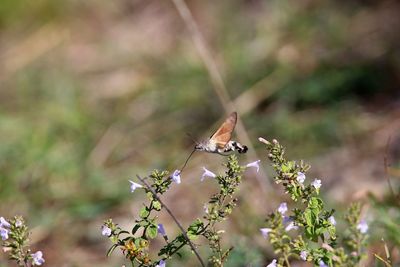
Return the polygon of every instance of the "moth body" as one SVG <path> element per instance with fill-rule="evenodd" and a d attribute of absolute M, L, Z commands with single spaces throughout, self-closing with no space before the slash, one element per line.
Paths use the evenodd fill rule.
<path fill-rule="evenodd" d="M 237 151 L 240 153 L 246 153 L 248 149 L 247 146 L 243 145 L 238 142 L 230 140 L 235 126 L 237 121 L 237 113 L 233 111 L 230 115 L 218 129 L 208 140 L 199 143 L 195 145 L 195 150 L 199 151 L 203 151 L 211 153 L 217 153 L 223 155 L 227 155 L 232 152 Z"/>

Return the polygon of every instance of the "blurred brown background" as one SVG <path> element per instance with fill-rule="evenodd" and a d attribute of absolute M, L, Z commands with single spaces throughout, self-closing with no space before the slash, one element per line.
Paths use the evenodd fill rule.
<path fill-rule="evenodd" d="M 239 0 L 223 1 L 187 1 L 211 57 L 222 76 L 227 91 L 215 84 L 215 71 L 205 64 L 187 21 L 183 20 L 172 1 L 146 1 L 130 0 L 102 1 L 2 0 L 0 7 L 0 155 L 0 216 L 10 217 L 17 214 L 25 216 L 33 231 L 32 240 L 34 248 L 43 250 L 47 266 L 122 266 L 122 257 L 116 252 L 110 259 L 104 256 L 110 243 L 99 234 L 102 221 L 110 217 L 125 227 L 130 226 L 142 203 L 143 193 L 130 194 L 128 180 L 138 174 L 145 175 L 155 168 L 173 170 L 181 166 L 193 145 L 186 132 L 200 139 L 209 136 L 227 114 L 225 108 L 233 105 L 241 117 L 244 126 L 237 129 L 237 138 L 253 147 L 252 153 L 239 157 L 243 164 L 258 158 L 262 159 L 263 172 L 247 171 L 239 195 L 239 204 L 230 221 L 220 227 L 227 227 L 226 244 L 236 248 L 226 266 L 264 266 L 273 256 L 271 249 L 258 232 L 266 215 L 285 199 L 280 187 L 273 184 L 272 175 L 263 146 L 257 142 L 257 137 L 276 138 L 287 148 L 289 158 L 306 160 L 313 166 L 306 179 L 321 178 L 324 200 L 341 215 L 350 201 L 361 200 L 371 223 L 371 253 L 382 250 L 381 237 L 386 239 L 395 259 L 400 245 L 400 206 L 391 197 L 385 177 L 383 159 L 385 154 L 390 164 L 388 171 L 395 191 L 399 189 L 400 127 L 400 4 L 396 1 Z M 203 213 L 203 204 L 216 188 L 212 181 L 199 182 L 203 165 L 217 173 L 226 158 L 196 152 L 183 175 L 182 185 L 175 185 L 164 198 L 185 225 Z M 188 266 L 195 258 L 188 253 L 168 266 Z M 179 232 L 165 215 L 163 220 L 169 233 Z M 13 266 L 1 252 L 0 266 Z M 217 95 L 228 93 L 222 101 Z"/>

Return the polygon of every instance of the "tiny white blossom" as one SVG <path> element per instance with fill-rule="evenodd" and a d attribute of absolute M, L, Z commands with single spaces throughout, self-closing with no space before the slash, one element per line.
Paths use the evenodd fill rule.
<path fill-rule="evenodd" d="M 261 160 L 258 160 L 247 164 L 246 167 L 247 168 L 252 167 L 256 168 L 256 172 L 259 172 L 259 164 Z"/>
<path fill-rule="evenodd" d="M 130 188 L 132 193 L 138 188 L 142 188 L 143 186 L 130 180 L 129 181 L 131 184 Z"/>
<path fill-rule="evenodd" d="M 275 259 L 273 259 L 271 263 L 266 266 L 267 267 L 277 267 L 277 260 Z"/>
<path fill-rule="evenodd" d="M 273 230 L 270 228 L 260 228 L 260 231 L 262 235 L 264 238 L 268 238 L 269 231 L 270 232 Z"/>
<path fill-rule="evenodd" d="M 38 266 L 43 264 L 45 261 L 43 257 L 43 253 L 40 251 L 35 252 L 37 253 L 31 254 L 32 258 L 32 264 L 34 265 L 38 265 Z"/>
<path fill-rule="evenodd" d="M 365 220 L 361 220 L 357 226 L 357 228 L 360 232 L 360 233 L 364 234 L 367 233 L 369 227 L 368 226 L 367 222 Z"/>
<path fill-rule="evenodd" d="M 207 177 L 215 178 L 216 176 L 216 174 L 215 174 L 204 167 L 203 166 L 204 173 L 202 175 L 201 181 L 202 181 Z"/>
<path fill-rule="evenodd" d="M 22 220 L 18 219 L 17 219 L 15 223 L 16 228 L 17 227 L 21 227 L 23 224 Z"/>
<path fill-rule="evenodd" d="M 278 208 L 278 212 L 282 214 L 282 215 L 285 214 L 288 209 L 287 206 L 287 204 L 288 203 L 284 202 L 280 204 Z"/>
<path fill-rule="evenodd" d="M 0 217 L 0 227 L 9 228 L 11 227 L 10 223 L 6 220 L 5 221 L 4 217 Z"/>
<path fill-rule="evenodd" d="M 323 260 L 320 260 L 319 263 L 319 267 L 330 267 L 327 265 L 326 264 Z"/>
<path fill-rule="evenodd" d="M 318 190 L 321 186 L 322 184 L 320 179 L 316 179 L 310 184 Z"/>
<path fill-rule="evenodd" d="M 336 221 L 334 217 L 335 216 L 330 216 L 328 219 L 328 220 L 331 224 L 335 226 L 336 225 Z"/>
<path fill-rule="evenodd" d="M 160 260 L 160 262 L 155 266 L 158 267 L 165 267 L 166 265 L 165 261 L 164 260 Z"/>
<path fill-rule="evenodd" d="M 305 174 L 301 172 L 298 172 L 297 174 L 297 178 L 296 178 L 299 183 L 302 184 L 303 184 L 306 178 Z"/>
<path fill-rule="evenodd" d="M 171 177 L 174 182 L 178 184 L 182 183 L 181 182 L 181 178 L 180 175 L 181 171 L 179 170 L 175 170 L 172 175 L 172 177 Z"/>
<path fill-rule="evenodd" d="M 208 204 L 209 203 L 205 203 L 203 207 L 204 212 L 207 214 L 209 213 Z"/>
<path fill-rule="evenodd" d="M 293 220 L 292 222 L 291 222 L 285 227 L 285 231 L 287 231 L 287 232 L 291 230 L 297 230 L 298 228 L 298 226 L 294 224 Z"/>
<path fill-rule="evenodd" d="M 306 251 L 301 251 L 300 254 L 300 258 L 305 261 L 307 260 L 308 252 Z"/>
<path fill-rule="evenodd" d="M 112 231 L 108 226 L 104 225 L 102 225 L 102 234 L 103 236 L 107 236 L 107 237 L 111 236 L 112 232 Z"/>
<path fill-rule="evenodd" d="M 8 234 L 9 236 L 9 229 L 1 227 L 0 228 L 0 235 L 2 240 L 4 241 L 8 239 L 9 238 Z"/>

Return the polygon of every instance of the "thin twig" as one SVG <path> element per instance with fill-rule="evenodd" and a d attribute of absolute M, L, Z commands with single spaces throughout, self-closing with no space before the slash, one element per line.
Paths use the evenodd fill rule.
<path fill-rule="evenodd" d="M 184 237 L 195 254 L 199 261 L 202 267 L 205 267 L 205 265 L 203 261 L 197 251 L 195 247 L 188 237 L 185 230 L 171 211 L 161 200 L 157 195 L 153 188 L 142 178 L 138 175 L 137 174 L 137 178 L 145 185 L 147 189 L 151 191 L 153 195 L 161 204 L 165 209 L 171 217 L 175 222 L 176 224 L 180 229 Z"/>
<path fill-rule="evenodd" d="M 172 0 L 179 14 L 185 23 L 189 31 L 194 44 L 208 72 L 215 91 L 226 113 L 229 113 L 236 110 L 233 102 L 230 97 L 216 63 L 214 59 L 206 45 L 206 43 L 187 5 L 184 0 Z M 237 131 L 239 138 L 249 146 L 249 156 L 252 158 L 259 158 L 255 151 L 251 141 L 243 124 L 239 116 L 237 123 Z M 270 181 L 266 179 L 261 180 L 259 176 L 256 176 L 258 182 L 263 193 L 266 194 L 270 191 L 266 185 Z M 267 177 L 267 175 L 263 169 L 261 169 L 261 177 Z"/>
<path fill-rule="evenodd" d="M 393 198 L 397 197 L 393 189 L 391 182 L 390 177 L 388 173 L 388 151 L 391 139 L 391 136 L 388 137 L 390 138 L 388 138 L 385 150 L 384 159 L 384 169 L 385 177 L 388 183 L 389 188 Z"/>

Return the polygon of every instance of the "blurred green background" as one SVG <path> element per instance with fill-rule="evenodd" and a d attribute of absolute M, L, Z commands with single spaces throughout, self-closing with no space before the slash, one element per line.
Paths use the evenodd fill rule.
<path fill-rule="evenodd" d="M 122 266 L 122 257 L 117 253 L 107 260 L 104 255 L 110 243 L 99 233 L 102 220 L 111 217 L 126 228 L 137 214 L 143 194 L 130 194 L 128 180 L 138 174 L 145 175 L 154 168 L 173 170 L 181 166 L 193 145 L 186 132 L 200 139 L 209 135 L 226 114 L 187 28 L 172 2 L 128 0 L 102 1 L 1 0 L 0 8 L 0 216 L 9 217 L 18 214 L 25 216 L 32 229 L 33 248 L 44 251 L 47 266 Z M 226 238 L 226 245 L 234 245 L 235 249 L 227 266 L 264 266 L 273 256 L 271 249 L 258 232 L 266 215 L 285 199 L 280 187 L 273 185 L 265 151 L 257 141 L 259 135 L 267 139 L 277 138 L 286 148 L 290 158 L 307 160 L 313 167 L 307 179 L 322 178 L 325 200 L 341 214 L 350 200 L 359 200 L 365 203 L 365 215 L 372 224 L 370 254 L 383 252 L 382 237 L 386 240 L 395 258 L 399 257 L 400 215 L 399 201 L 390 196 L 384 170 L 383 158 L 386 154 L 390 164 L 388 172 L 396 193 L 399 189 L 400 165 L 400 4 L 396 1 L 352 0 L 348 1 L 286 0 L 263 1 L 257 0 L 193 1 L 187 2 L 222 75 L 231 98 L 258 155 L 262 160 L 266 176 L 248 171 L 239 195 L 240 203 L 227 227 L 232 231 Z M 226 158 L 196 153 L 185 171 L 182 184 L 173 187 L 166 198 L 184 225 L 202 214 L 203 205 L 214 190 L 212 181 L 199 183 L 203 165 L 217 172 Z M 188 254 L 170 266 L 189 266 L 195 257 Z M 169 218 L 164 216 L 167 232 L 179 232 Z M 0 266 L 13 266 L 4 254 L 0 252 Z M 257 156 L 240 156 L 243 165 Z M 371 255 L 365 266 L 374 266 Z"/>

